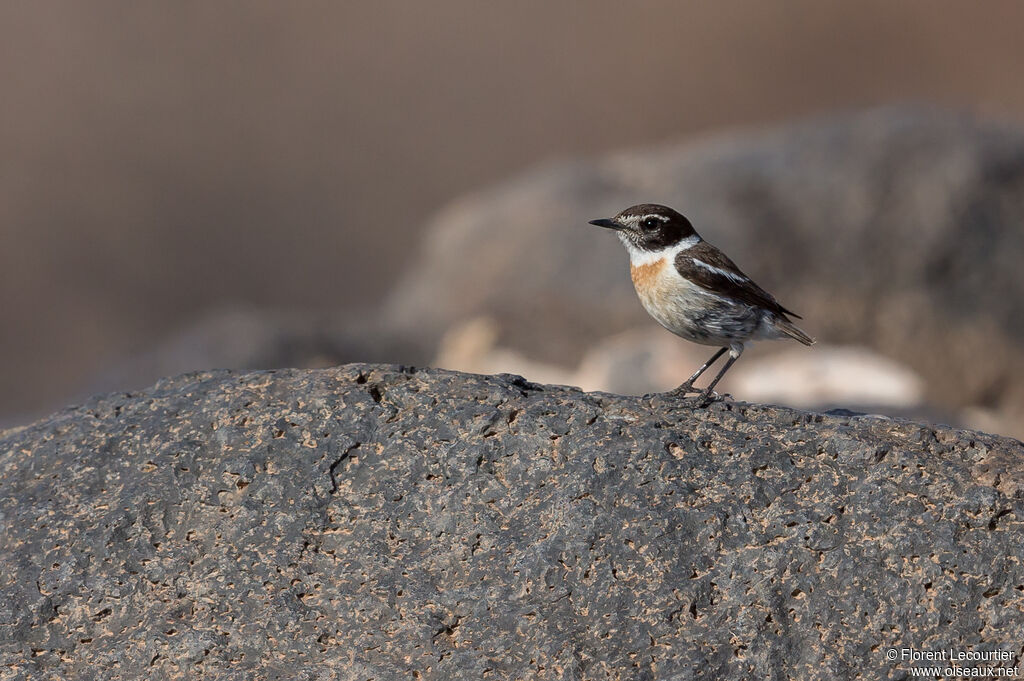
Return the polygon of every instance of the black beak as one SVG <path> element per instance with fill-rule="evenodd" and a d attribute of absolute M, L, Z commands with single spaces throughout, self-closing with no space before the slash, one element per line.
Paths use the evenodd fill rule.
<path fill-rule="evenodd" d="M 612 219 L 598 219 L 589 221 L 589 224 L 615 230 L 620 230 L 624 227 Z"/>

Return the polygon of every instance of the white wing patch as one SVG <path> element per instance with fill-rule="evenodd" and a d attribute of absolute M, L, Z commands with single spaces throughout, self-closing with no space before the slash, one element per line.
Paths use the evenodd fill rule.
<path fill-rule="evenodd" d="M 710 265 L 696 258 L 690 258 L 693 263 L 707 270 L 741 284 L 746 283 L 750 281 L 747 277 Z"/>

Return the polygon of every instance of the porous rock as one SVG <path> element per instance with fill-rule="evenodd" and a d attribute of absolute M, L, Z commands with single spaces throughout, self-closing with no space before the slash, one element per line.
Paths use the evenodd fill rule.
<path fill-rule="evenodd" d="M 105 396 L 0 436 L 0 673 L 3 679 L 586 679 L 906 679 L 909 665 L 885 660 L 889 647 L 1020 650 L 1024 619 L 1024 445 L 1000 437 L 873 417 L 819 414 L 727 401 L 700 410 L 674 399 L 624 397 L 528 383 L 519 378 L 372 365 L 320 370 L 195 374 L 165 381 L 142 393 Z"/>

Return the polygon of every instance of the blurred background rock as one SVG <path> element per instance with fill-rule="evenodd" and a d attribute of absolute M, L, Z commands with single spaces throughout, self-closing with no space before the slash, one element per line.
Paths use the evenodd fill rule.
<path fill-rule="evenodd" d="M 642 200 L 677 206 L 763 285 L 803 315 L 820 344 L 811 350 L 762 343 L 739 363 L 727 388 L 743 398 L 910 414 L 1024 436 L 1024 275 L 1024 91 L 1018 84 L 1024 61 L 1024 4 L 1008 2 L 716 3 L 517 3 L 513 6 L 444 2 L 305 3 L 6 3 L 0 7 L 0 313 L 0 425 L 24 421 L 94 391 L 137 388 L 167 374 L 214 367 L 312 366 L 358 360 L 437 364 L 631 393 L 673 386 L 711 353 L 674 338 L 646 317 L 630 290 L 625 255 L 613 239 L 584 223 Z"/>

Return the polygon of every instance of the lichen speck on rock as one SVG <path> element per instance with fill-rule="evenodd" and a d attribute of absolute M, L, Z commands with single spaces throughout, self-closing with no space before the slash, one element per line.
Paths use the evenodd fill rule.
<path fill-rule="evenodd" d="M 101 397 L 0 437 L 0 679 L 288 678 L 311 679 L 905 679 L 908 667 L 884 659 L 888 647 L 1020 650 L 1024 625 L 1024 445 L 1005 438 L 881 418 L 817 414 L 761 405 L 718 402 L 701 411 L 666 397 L 649 400 L 531 384 L 512 376 L 483 376 L 386 366 L 350 365 L 329 370 L 195 374 L 163 381 L 144 393 Z"/>

